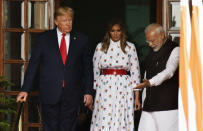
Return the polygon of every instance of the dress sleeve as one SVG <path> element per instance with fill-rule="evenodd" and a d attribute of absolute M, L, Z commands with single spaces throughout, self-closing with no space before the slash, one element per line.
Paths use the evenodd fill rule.
<path fill-rule="evenodd" d="M 100 52 L 100 50 L 101 44 L 98 44 L 95 50 L 93 58 L 93 65 L 94 79 L 94 87 L 95 91 L 98 85 L 97 82 L 97 78 L 98 79 L 100 75 L 99 62 L 101 57 Z"/>
<path fill-rule="evenodd" d="M 138 83 L 139 84 L 140 82 L 140 72 L 139 61 L 137 56 L 137 52 L 135 47 L 132 43 L 131 48 L 129 53 L 130 57 L 130 75 L 131 79 L 132 87 L 136 87 Z"/>

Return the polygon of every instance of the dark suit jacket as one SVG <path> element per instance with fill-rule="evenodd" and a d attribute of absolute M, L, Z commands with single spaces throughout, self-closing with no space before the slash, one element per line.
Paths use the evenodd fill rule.
<path fill-rule="evenodd" d="M 65 65 L 63 64 L 58 44 L 58 41 L 56 29 L 54 29 L 43 33 L 39 36 L 33 48 L 32 53 L 26 73 L 22 90 L 28 92 L 31 90 L 33 83 L 34 78 L 37 71 L 38 66 L 40 65 L 40 77 L 39 90 L 40 102 L 43 104 L 56 104 L 61 98 L 62 93 L 66 101 L 73 103 L 78 106 L 82 102 L 84 94 L 93 94 L 93 74 L 92 59 L 90 51 L 88 47 L 88 41 L 87 37 L 79 33 L 72 31 L 70 34 L 70 42 L 69 49 Z M 63 80 L 65 80 L 65 85 L 64 90 L 62 87 Z"/>

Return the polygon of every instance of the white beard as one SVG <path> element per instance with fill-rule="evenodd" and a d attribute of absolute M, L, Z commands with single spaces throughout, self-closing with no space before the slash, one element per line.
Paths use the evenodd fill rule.
<path fill-rule="evenodd" d="M 164 44 L 158 44 L 157 46 L 153 48 L 154 53 L 155 52 L 159 51 L 159 50 L 162 46 Z"/>

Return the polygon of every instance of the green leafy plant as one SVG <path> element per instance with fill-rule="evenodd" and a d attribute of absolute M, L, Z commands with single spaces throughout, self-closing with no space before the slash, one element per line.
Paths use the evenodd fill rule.
<path fill-rule="evenodd" d="M 17 104 L 15 99 L 10 97 L 11 96 L 6 96 L 4 91 L 6 87 L 14 85 L 11 83 L 2 76 L 0 76 L 0 130 L 3 131 L 9 131 L 11 128 L 11 122 L 7 120 L 7 118 L 9 115 L 12 116 L 16 116 L 16 110 Z"/>

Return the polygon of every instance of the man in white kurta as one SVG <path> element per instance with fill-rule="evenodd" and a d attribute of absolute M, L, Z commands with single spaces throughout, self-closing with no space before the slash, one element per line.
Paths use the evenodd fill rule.
<path fill-rule="evenodd" d="M 179 49 L 178 45 L 171 41 L 165 38 L 164 31 L 160 25 L 156 24 L 150 24 L 145 30 L 146 39 L 152 49 L 145 61 L 145 69 L 146 79 L 143 80 L 143 83 L 139 84 L 136 88 L 143 88 L 147 87 L 145 92 L 146 97 L 144 100 L 143 109 L 139 125 L 138 131 L 178 131 L 178 76 L 179 54 Z"/>

